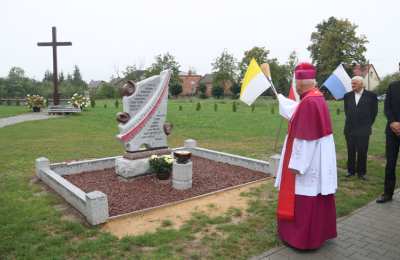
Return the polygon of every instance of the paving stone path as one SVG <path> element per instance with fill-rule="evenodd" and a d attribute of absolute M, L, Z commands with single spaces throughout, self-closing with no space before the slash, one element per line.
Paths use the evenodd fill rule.
<path fill-rule="evenodd" d="M 31 113 L 23 114 L 15 116 L 3 118 L 0 118 L 0 128 L 11 125 L 23 122 L 29 121 L 40 120 L 44 120 L 46 119 L 59 117 L 60 116 L 51 115 L 47 115 L 49 114 L 43 112 L 41 113 Z"/>
<path fill-rule="evenodd" d="M 305 259 L 309 260 L 316 259 L 322 259 L 326 260 L 331 259 L 368 260 L 372 259 L 383 260 L 389 259 L 400 260 L 400 190 L 397 190 L 394 196 L 394 201 L 383 204 L 378 204 L 373 201 L 349 216 L 342 218 L 338 221 L 338 238 L 326 242 L 323 247 L 315 251 L 301 252 L 284 246 L 270 250 L 259 256 L 251 258 L 253 260 L 276 260 L 284 259 L 289 260 L 296 259 Z"/>

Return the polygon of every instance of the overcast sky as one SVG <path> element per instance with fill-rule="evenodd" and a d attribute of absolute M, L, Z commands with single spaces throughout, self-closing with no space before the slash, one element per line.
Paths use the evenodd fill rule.
<path fill-rule="evenodd" d="M 184 71 L 192 67 L 200 74 L 208 73 L 211 69 L 211 63 L 225 48 L 240 61 L 244 51 L 256 46 L 266 46 L 270 51 L 270 57 L 276 57 L 281 62 L 286 62 L 291 51 L 296 50 L 301 60 L 310 60 L 309 53 L 306 48 L 310 43 L 310 36 L 317 24 L 331 16 L 348 19 L 359 26 L 357 33 L 366 35 L 369 41 L 366 56 L 375 66 L 380 76 L 396 71 L 400 58 L 400 46 L 399 19 L 400 1 L 396 0 L 377 1 L 373 0 L 354 1 L 344 0 L 327 1 L 315 0 L 290 1 L 286 0 L 266 1 L 247 0 L 243 1 L 229 0 L 145 0 L 139 1 L 125 0 L 1 0 L 0 5 L 0 77 L 6 76 L 11 66 L 21 66 L 31 78 L 42 79 L 45 70 L 52 68 L 51 47 L 37 47 L 37 41 L 51 41 L 51 26 L 57 26 L 58 41 L 72 41 L 73 46 L 58 48 L 59 69 L 65 73 L 72 72 L 74 63 L 78 65 L 85 80 L 109 80 L 111 75 L 123 70 L 129 64 L 147 68 L 154 60 L 154 56 L 161 53 L 169 52 L 174 55 Z"/>

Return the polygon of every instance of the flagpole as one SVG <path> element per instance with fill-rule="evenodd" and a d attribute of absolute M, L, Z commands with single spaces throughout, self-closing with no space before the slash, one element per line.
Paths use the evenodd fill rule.
<path fill-rule="evenodd" d="M 261 64 L 261 69 L 263 73 L 268 81 L 272 89 L 272 90 L 276 97 L 278 97 L 278 94 L 274 85 L 271 79 L 270 78 L 270 72 L 269 65 L 268 63 L 265 63 Z"/>
<path fill-rule="evenodd" d="M 278 92 L 277 94 L 276 88 L 275 88 L 273 83 L 272 80 L 271 81 L 267 75 L 266 77 L 267 79 L 270 84 L 273 91 L 276 96 L 277 98 L 278 96 Z"/>
<path fill-rule="evenodd" d="M 270 85 L 272 90 L 276 97 L 277 99 L 278 97 L 278 93 L 271 79 L 270 78 L 269 73 L 270 75 L 269 69 L 269 65 L 263 66 L 265 64 L 262 64 L 261 69 L 263 72 Z M 281 118 L 279 126 L 279 131 L 278 129 L 274 144 L 274 152 L 276 153 L 278 141 L 281 131 L 283 120 L 283 118 Z"/>

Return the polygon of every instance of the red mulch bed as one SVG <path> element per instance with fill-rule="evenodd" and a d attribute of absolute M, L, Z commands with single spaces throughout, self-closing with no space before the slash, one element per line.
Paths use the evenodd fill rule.
<path fill-rule="evenodd" d="M 192 188 L 187 190 L 181 191 L 173 189 L 171 182 L 161 182 L 153 175 L 149 175 L 133 178 L 128 181 L 125 181 L 118 177 L 114 168 L 105 170 L 88 172 L 72 175 L 64 176 L 66 179 L 86 192 L 97 190 L 102 192 L 108 195 L 109 212 L 110 216 L 114 216 L 178 201 L 197 196 L 230 187 L 258 180 L 268 176 L 264 173 L 255 171 L 240 167 L 214 161 L 198 157 L 193 157 L 193 177 Z"/>

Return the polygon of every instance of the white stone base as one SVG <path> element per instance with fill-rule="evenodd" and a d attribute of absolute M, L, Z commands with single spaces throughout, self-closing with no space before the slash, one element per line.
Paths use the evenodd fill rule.
<path fill-rule="evenodd" d="M 132 160 L 127 159 L 123 158 L 117 158 L 115 161 L 115 168 L 116 174 L 125 178 L 129 178 L 134 177 L 148 173 L 150 169 L 149 159 L 148 158 Z"/>
<path fill-rule="evenodd" d="M 193 166 L 191 161 L 185 164 L 179 164 L 175 162 L 173 163 L 172 178 L 172 184 L 173 188 L 180 190 L 183 190 L 188 189 L 192 187 L 192 170 Z"/>

